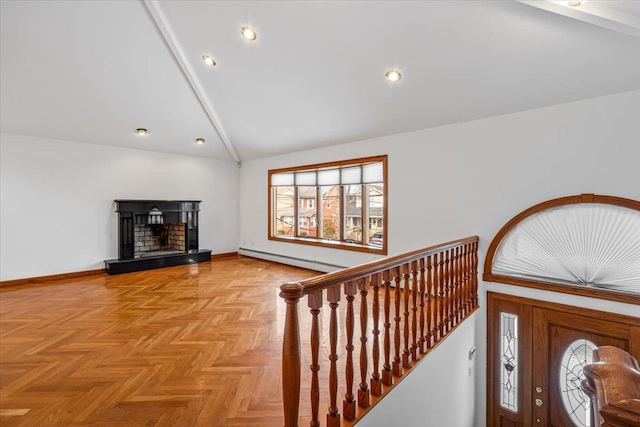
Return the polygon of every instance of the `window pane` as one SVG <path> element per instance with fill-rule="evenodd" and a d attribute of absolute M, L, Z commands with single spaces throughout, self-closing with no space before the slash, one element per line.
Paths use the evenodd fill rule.
<path fill-rule="evenodd" d="M 501 340 L 501 367 L 500 371 L 501 381 L 501 396 L 500 403 L 502 407 L 514 412 L 518 412 L 518 316 L 513 314 L 501 312 L 500 314 L 501 324 L 500 328 Z"/>
<path fill-rule="evenodd" d="M 299 186 L 315 186 L 316 184 L 316 173 L 315 171 L 313 172 L 296 172 L 295 175 L 295 184 Z"/>
<path fill-rule="evenodd" d="M 273 174 L 271 177 L 271 185 L 274 186 L 292 186 L 294 183 L 294 174 L 292 173 L 280 173 L 278 174 Z"/>
<path fill-rule="evenodd" d="M 316 229 L 312 224 L 312 218 L 315 222 L 316 214 L 316 186 L 311 187 L 298 187 L 298 222 L 299 226 L 298 233 L 298 237 L 317 237 Z"/>
<path fill-rule="evenodd" d="M 281 235 L 294 236 L 294 224 L 293 220 L 294 214 L 294 187 L 290 186 L 286 186 L 284 187 L 274 187 L 275 203 L 274 205 L 275 215 L 273 227 L 275 235 Z"/>
<path fill-rule="evenodd" d="M 344 239 L 349 242 L 354 243 L 362 243 L 362 185 L 348 185 L 344 187 L 346 206 L 346 218 Z"/>
<path fill-rule="evenodd" d="M 361 181 L 361 169 L 360 166 L 345 168 L 341 169 L 341 184 L 359 184 Z"/>
<path fill-rule="evenodd" d="M 584 374 L 584 367 L 593 362 L 593 352 L 597 347 L 594 343 L 586 339 L 580 339 L 570 344 L 564 353 L 561 362 L 559 378 L 559 385 L 564 407 L 568 415 L 575 426 L 582 427 L 589 427 L 590 423 L 590 408 L 591 404 L 590 399 L 583 391 L 581 387 L 581 382 L 586 378 Z"/>
<path fill-rule="evenodd" d="M 384 185 L 380 184 L 372 184 L 368 186 L 369 188 L 369 207 L 368 211 L 369 215 L 369 243 L 379 246 L 383 246 L 384 236 L 384 228 L 383 230 L 384 223 L 383 219 L 384 207 Z"/>
<path fill-rule="evenodd" d="M 380 163 L 375 163 L 363 165 L 362 170 L 362 183 L 383 183 L 383 166 L 382 162 L 378 162 Z"/>
<path fill-rule="evenodd" d="M 320 192 L 322 199 L 322 222 L 321 235 L 320 237 L 331 240 L 340 240 L 341 224 L 340 218 L 341 212 L 341 203 L 340 190 L 341 186 L 335 186 L 326 186 L 320 187 Z"/>
<path fill-rule="evenodd" d="M 318 185 L 324 186 L 329 185 L 340 185 L 340 169 L 326 169 L 318 171 Z"/>

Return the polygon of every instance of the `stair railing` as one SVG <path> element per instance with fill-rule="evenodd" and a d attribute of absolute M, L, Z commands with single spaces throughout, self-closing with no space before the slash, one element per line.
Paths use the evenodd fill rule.
<path fill-rule="evenodd" d="M 432 349 L 478 307 L 477 291 L 478 237 L 473 236 L 330 273 L 299 282 L 282 284 L 280 295 L 287 303 L 283 341 L 282 368 L 284 420 L 284 427 L 298 427 L 299 420 L 301 386 L 309 390 L 309 400 L 302 406 L 310 411 L 305 416 L 311 427 L 320 426 L 320 399 L 325 396 L 328 404 L 326 426 L 333 427 L 343 425 L 337 399 L 342 398 L 342 417 L 347 421 L 354 421 L 365 413 Z M 303 319 L 309 322 L 309 354 L 303 354 L 310 362 L 308 382 L 301 384 L 301 353 L 300 320 L 298 316 L 299 301 L 306 296 L 310 317 Z M 327 298 L 329 323 L 328 334 L 321 332 L 323 300 Z M 359 320 L 359 349 L 354 344 L 357 309 Z M 329 370 L 321 370 L 320 358 L 322 352 L 329 361 Z M 354 375 L 359 371 L 358 391 L 354 393 Z M 340 305 L 341 294 L 345 294 L 346 304 Z M 338 349 L 339 335 L 342 339 L 343 349 Z M 329 385 L 326 389 L 320 387 L 321 380 Z M 339 325 L 338 317 L 344 317 L 344 322 Z M 339 381 L 339 370 L 345 378 Z M 338 364 L 338 360 L 344 358 L 344 364 Z M 338 396 L 339 382 L 342 395 Z"/>

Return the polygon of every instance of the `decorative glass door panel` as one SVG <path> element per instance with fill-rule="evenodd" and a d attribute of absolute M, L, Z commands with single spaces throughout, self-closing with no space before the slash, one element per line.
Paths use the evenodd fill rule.
<path fill-rule="evenodd" d="M 574 424 L 579 427 L 590 427 L 590 398 L 586 395 L 582 389 L 581 384 L 585 378 L 584 373 L 584 367 L 593 362 L 593 351 L 598 347 L 594 343 L 586 339 L 578 339 L 569 345 L 562 357 L 559 376 L 559 386 L 561 395 L 565 410 Z"/>

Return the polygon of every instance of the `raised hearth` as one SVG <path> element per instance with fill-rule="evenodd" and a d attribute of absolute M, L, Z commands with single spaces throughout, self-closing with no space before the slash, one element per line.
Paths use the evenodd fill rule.
<path fill-rule="evenodd" d="M 199 249 L 198 229 L 199 223 L 199 205 L 201 201 L 136 200 L 116 200 L 116 210 L 118 214 L 118 259 L 104 261 L 107 274 L 116 274 L 199 262 L 210 261 L 211 251 L 206 249 Z"/>
<path fill-rule="evenodd" d="M 159 255 L 146 254 L 145 256 L 138 258 L 126 260 L 105 260 L 105 270 L 107 274 L 112 275 L 147 270 L 173 266 L 211 261 L 211 251 L 206 249 L 187 253 L 178 253 Z"/>

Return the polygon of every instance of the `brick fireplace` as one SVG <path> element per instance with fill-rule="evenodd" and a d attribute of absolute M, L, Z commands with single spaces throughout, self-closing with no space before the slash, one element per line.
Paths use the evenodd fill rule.
<path fill-rule="evenodd" d="M 199 248 L 199 210 L 200 201 L 146 200 L 116 200 L 116 210 L 118 214 L 118 259 L 105 260 L 105 269 L 108 274 L 116 274 L 198 262 L 211 261 L 211 250 Z"/>
<path fill-rule="evenodd" d="M 152 225 L 142 224 L 134 225 L 134 257 L 138 257 L 150 252 L 155 252 L 159 251 L 166 252 L 186 252 L 185 230 L 186 224 L 182 223 L 177 223 L 173 224 Z"/>

